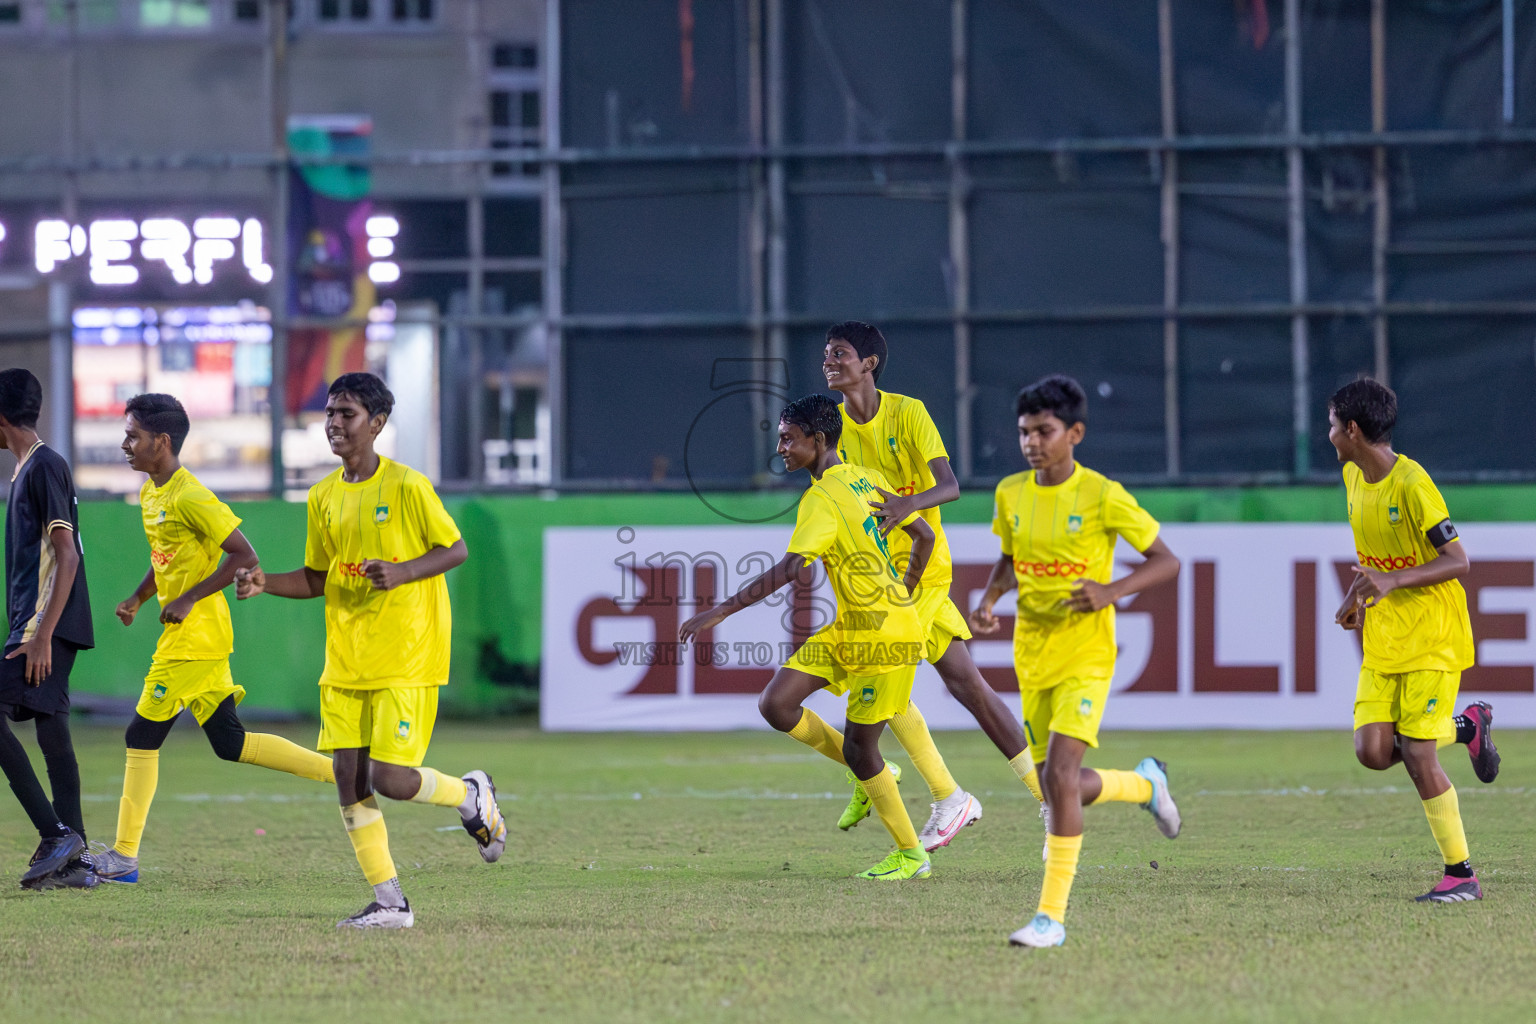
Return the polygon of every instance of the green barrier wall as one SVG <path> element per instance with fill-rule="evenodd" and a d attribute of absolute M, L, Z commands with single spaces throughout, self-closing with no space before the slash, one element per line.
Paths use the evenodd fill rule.
<path fill-rule="evenodd" d="M 455 621 L 451 686 L 443 694 L 445 713 L 471 715 L 525 710 L 535 698 L 541 634 L 542 534 L 545 526 L 714 525 L 728 521 L 691 494 L 537 496 L 527 495 L 448 498 L 445 503 L 465 536 L 471 560 L 449 576 Z M 131 592 L 147 567 L 147 550 L 137 506 L 116 502 L 88 502 L 80 509 L 98 647 L 78 660 L 72 687 L 79 693 L 136 697 L 159 634 L 155 604 L 146 607 L 132 627 L 124 628 L 112 614 L 116 603 Z M 236 636 L 234 675 L 249 691 L 248 706 L 305 714 L 314 713 L 324 642 L 322 602 L 263 597 L 247 603 L 232 602 Z M 1138 489 L 1135 495 L 1153 515 L 1164 522 L 1344 522 L 1341 487 L 1214 489 Z M 301 565 L 305 531 L 305 505 L 255 501 L 234 506 L 267 571 L 284 571 Z M 1471 485 L 1445 488 L 1446 498 L 1457 521 L 1536 521 L 1536 485 Z M 714 496 L 712 502 L 739 518 L 792 522 L 785 509 L 793 497 L 781 493 Z M 986 523 L 991 517 L 991 493 L 970 492 L 943 509 L 948 522 Z"/>

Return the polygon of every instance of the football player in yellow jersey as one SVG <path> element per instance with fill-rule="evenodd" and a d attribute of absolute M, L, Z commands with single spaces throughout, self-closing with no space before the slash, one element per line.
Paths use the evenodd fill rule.
<path fill-rule="evenodd" d="M 880 755 L 878 741 L 886 722 L 908 706 L 917 663 L 923 657 L 924 635 L 914 595 L 934 546 L 934 531 L 915 512 L 899 525 L 911 539 L 911 554 L 900 576 L 868 502 L 891 485 L 878 472 L 844 464 L 835 451 L 842 425 L 836 402 L 821 394 L 796 400 L 782 412 L 778 426 L 778 452 L 789 472 L 808 469 L 814 481 L 800 499 L 795 529 L 782 560 L 720 604 L 698 613 L 680 626 L 679 638 L 684 642 L 796 580 L 810 581 L 809 567 L 821 559 L 836 599 L 836 618 L 812 635 L 774 676 L 760 698 L 759 708 L 770 725 L 852 770 L 896 845 L 895 851 L 857 877 L 886 880 L 927 877 L 931 864 L 897 791 L 896 779 Z M 842 735 L 799 701 L 822 686 L 848 695 L 845 731 Z"/>
<path fill-rule="evenodd" d="M 1005 478 L 997 487 L 994 527 L 1003 548 L 971 623 L 978 633 L 991 634 L 1000 627 L 992 607 L 1008 590 L 1018 589 L 1013 649 L 1031 755 L 1037 761 L 1049 811 L 1044 882 L 1035 918 L 1009 936 L 1012 944 L 1039 947 L 1062 945 L 1065 913 L 1082 843 L 1084 805 L 1126 801 L 1147 808 L 1165 837 L 1177 837 L 1181 818 L 1169 792 L 1165 764 L 1148 756 L 1131 771 L 1083 769 L 1083 755 L 1096 741 L 1116 661 L 1115 605 L 1118 600 L 1176 578 L 1180 563 L 1159 536 L 1160 526 L 1119 484 L 1074 461 L 1074 449 L 1086 434 L 1087 398 L 1081 386 L 1068 376 L 1052 375 L 1020 391 L 1016 408 L 1021 449 L 1031 469 Z M 1146 557 L 1125 577 L 1111 581 L 1116 537 L 1122 537 Z"/>
<path fill-rule="evenodd" d="M 435 723 L 439 687 L 448 683 L 451 617 L 445 573 L 465 561 L 468 549 L 426 476 L 377 454 L 374 444 L 393 407 L 393 396 L 377 375 L 355 372 L 340 375 L 329 388 L 324 427 L 332 450 L 344 464 L 309 490 L 304 567 L 267 576 L 258 568 L 240 574 L 237 594 L 243 600 L 263 592 L 299 599 L 325 597 L 326 655 L 322 677 L 320 749 L 332 751 L 344 825 L 375 898 L 364 910 L 338 923 L 339 928 L 408 928 L 415 916 L 402 892 L 375 792 L 393 799 L 455 808 L 486 862 L 496 861 L 504 850 L 506 831 L 489 774 L 476 769 L 459 779 L 422 765 Z"/>
<path fill-rule="evenodd" d="M 1452 718 L 1461 672 L 1474 663 L 1474 646 L 1464 590 L 1458 581 L 1470 566 L 1441 494 L 1420 464 L 1391 450 L 1391 437 L 1397 414 L 1396 394 L 1377 381 L 1362 378 L 1339 389 L 1329 401 L 1330 440 L 1339 455 L 1348 497 L 1348 514 L 1357 552 L 1354 581 L 1335 618 L 1345 629 L 1363 629 L 1363 660 L 1354 707 L 1355 751 L 1364 766 L 1384 771 L 1401 760 L 1416 788 L 1446 868 L 1442 879 L 1417 901 L 1458 902 L 1482 899 L 1481 887 L 1471 865 L 1456 791 L 1438 761 L 1437 746 L 1455 741 L 1467 743 L 1480 779 L 1491 782 L 1498 769 L 1498 756 L 1491 740 L 1491 708 L 1483 702 Z"/>
<path fill-rule="evenodd" d="M 894 525 L 916 511 L 936 534 L 935 548 L 918 589 L 918 611 L 926 630 L 925 660 L 932 663 L 951 694 L 969 711 L 1038 800 L 1044 799 L 1021 725 L 977 669 L 964 642 L 973 635 L 950 596 L 952 562 L 938 507 L 961 494 L 938 429 L 921 400 L 876 389 L 888 361 L 888 343 L 876 326 L 857 321 L 834 324 L 827 330 L 822 369 L 829 387 L 841 393 L 842 435 L 837 446 L 840 460 L 878 470 L 895 485 L 896 493 L 883 493 L 871 505 L 882 518 L 882 531 L 890 538 L 898 565 L 906 555 Z M 936 747 L 915 702 L 891 718 L 891 729 L 929 785 L 933 799 L 931 816 L 919 835 L 928 850 L 948 844 L 961 828 L 982 818 L 981 803 L 957 785 Z M 858 785 L 839 826 L 846 829 L 868 814 L 868 799 Z"/>
<path fill-rule="evenodd" d="M 257 566 L 257 555 L 239 528 L 241 520 L 179 463 L 179 454 L 191 427 L 181 402 L 167 394 L 141 394 L 127 402 L 123 451 L 130 467 L 147 475 L 139 495 L 142 521 L 149 544 L 151 565 L 135 592 L 117 606 L 116 615 L 127 627 L 150 596 L 158 595 L 163 630 L 133 718 L 126 731 L 126 766 L 114 845 L 93 843 L 92 868 L 101 880 L 130 884 L 139 881 L 139 847 L 157 785 L 159 750 L 183 709 L 190 709 L 218 757 L 229 761 L 254 764 L 325 783 L 334 782 L 331 759 L 272 734 L 247 732 L 235 711 L 247 692 L 232 680 L 229 663 L 234 637 L 224 590 L 235 580 L 237 571 Z"/>

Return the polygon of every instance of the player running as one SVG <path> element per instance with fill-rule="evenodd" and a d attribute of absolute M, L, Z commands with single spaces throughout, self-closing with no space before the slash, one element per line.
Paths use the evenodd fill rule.
<path fill-rule="evenodd" d="M 1458 581 L 1470 564 L 1441 494 L 1420 464 L 1391 450 L 1391 438 L 1398 412 L 1395 393 L 1375 380 L 1361 379 L 1341 387 L 1329 401 L 1330 439 L 1343 466 L 1349 514 L 1359 565 L 1335 620 L 1346 629 L 1363 629 L 1363 658 L 1354 707 L 1355 752 L 1361 765 L 1384 771 L 1401 760 L 1415 786 L 1446 868 L 1442 879 L 1416 901 L 1449 903 L 1482 899 L 1482 889 L 1471 864 L 1457 794 L 1438 761 L 1437 746 L 1457 740 L 1468 743 L 1478 777 L 1487 783 L 1497 775 L 1499 759 L 1491 738 L 1491 707 L 1475 703 L 1453 721 L 1452 714 L 1462 671 L 1474 663 L 1474 646 L 1464 590 Z"/>
<path fill-rule="evenodd" d="M 78 524 L 78 503 L 68 462 L 39 439 L 35 428 L 41 411 L 42 391 L 38 378 L 23 368 L 0 370 L 0 443 L 16 457 L 5 514 L 5 544 L 8 635 L 0 668 L 0 768 L 41 839 L 20 882 L 23 888 L 89 887 L 97 884 L 87 862 L 78 768 L 69 728 L 69 678 L 77 651 L 93 647 L 93 633 Z M 45 761 L 53 800 L 45 793 L 25 750 L 7 722 L 35 719 L 38 744 Z"/>
<path fill-rule="evenodd" d="M 182 404 L 170 394 L 140 394 L 126 403 L 123 450 L 130 468 L 148 475 L 138 494 L 142 521 L 149 547 L 150 567 L 133 593 L 116 607 L 116 616 L 127 627 L 150 596 L 159 596 L 163 628 L 133 719 L 125 731 L 126 765 L 114 844 L 93 843 L 92 866 L 102 880 L 123 883 L 138 882 L 140 844 L 158 782 L 159 751 L 183 709 L 190 710 L 218 757 L 233 762 L 253 764 L 325 783 L 335 782 L 330 759 L 273 734 L 247 732 L 235 709 L 247 692 L 232 679 L 229 663 L 234 641 L 230 614 L 224 591 L 235 579 L 236 571 L 257 566 L 257 555 L 239 528 L 241 520 L 178 461 L 191 426 Z"/>
<path fill-rule="evenodd" d="M 866 504 L 891 486 L 877 471 L 843 464 L 836 451 L 842 423 L 836 402 L 821 394 L 794 401 L 780 415 L 778 453 L 790 473 L 806 468 L 814 480 L 799 501 L 795 529 L 781 561 L 720 604 L 699 613 L 681 625 L 678 638 L 684 642 L 796 580 L 809 581 L 808 567 L 821 558 L 836 599 L 836 619 L 812 635 L 775 674 L 758 705 L 769 724 L 851 770 L 897 847 L 888 857 L 856 877 L 883 880 L 922 878 L 930 874 L 930 861 L 900 798 L 895 777 L 879 753 L 878 740 L 887 720 L 908 707 L 917 664 L 922 656 L 924 631 L 915 608 L 914 595 L 934 546 L 934 531 L 914 512 L 899 526 L 911 539 L 912 550 L 903 575 L 898 575 L 878 522 Z M 847 693 L 847 721 L 842 735 L 792 696 L 810 694 L 829 684 Z"/>
<path fill-rule="evenodd" d="M 901 533 L 893 532 L 895 524 L 917 511 L 935 532 L 935 548 L 919 584 L 916 607 L 926 632 L 924 658 L 933 665 L 951 694 L 969 711 L 1037 800 L 1044 798 L 1020 723 L 978 671 L 964 642 L 973 635 L 950 595 L 952 561 L 938 506 L 959 497 L 960 490 L 939 431 L 921 400 L 876 389 L 888 361 L 888 345 L 878 328 L 864 322 L 848 321 L 828 328 L 822 366 L 829 388 L 841 393 L 842 434 L 838 446 L 838 457 L 847 464 L 875 469 L 895 484 L 896 494 L 884 492 L 869 503 L 883 519 L 881 530 L 891 541 L 893 559 L 899 566 L 907 555 Z M 935 746 L 922 714 L 913 702 L 890 718 L 891 729 L 929 786 L 934 800 L 931 816 L 919 835 L 926 850 L 947 845 L 962 828 L 982 818 L 982 805 L 973 795 L 959 788 Z M 847 829 L 868 814 L 868 799 L 856 783 L 855 793 L 838 826 Z"/>
<path fill-rule="evenodd" d="M 1065 914 L 1082 844 L 1084 805 L 1128 801 L 1149 810 L 1164 837 L 1176 838 L 1181 824 L 1162 761 L 1145 757 L 1132 771 L 1083 769 L 1085 750 L 1095 747 L 1116 661 L 1115 602 L 1176 578 L 1181 564 L 1159 536 L 1160 526 L 1121 485 L 1074 461 L 1074 449 L 1086 432 L 1087 398 L 1081 386 L 1070 377 L 1053 374 L 1020 391 L 1016 408 L 1021 449 L 1032 469 L 1006 477 L 996 487 L 993 531 L 1000 537 L 1002 552 L 971 622 L 979 634 L 993 634 L 1000 627 L 992 607 L 1008 590 L 1018 588 L 1013 651 L 1030 751 L 1039 769 L 1049 811 L 1044 880 L 1035 918 L 1009 936 L 1012 944 L 1035 947 L 1061 946 L 1065 938 Z M 1146 557 L 1128 575 L 1111 582 L 1116 537 L 1122 537 Z"/>
<path fill-rule="evenodd" d="M 415 916 L 402 891 L 375 792 L 393 799 L 455 808 L 486 862 L 495 862 L 504 851 L 506 830 L 490 775 L 477 769 L 458 779 L 422 765 L 435 723 L 439 687 L 448 683 L 451 616 L 445 573 L 465 561 L 468 549 L 426 476 L 376 453 L 375 442 L 392 409 L 394 397 L 377 375 L 353 372 L 340 375 L 329 388 L 325 425 L 331 448 L 344 464 L 309 490 L 304 567 L 268 576 L 258 567 L 238 574 L 237 596 L 243 600 L 264 592 L 295 599 L 325 598 L 326 664 L 320 681 L 322 729 L 317 747 L 332 752 L 344 824 L 365 877 L 374 889 L 374 902 L 337 925 L 355 928 L 409 928 Z"/>

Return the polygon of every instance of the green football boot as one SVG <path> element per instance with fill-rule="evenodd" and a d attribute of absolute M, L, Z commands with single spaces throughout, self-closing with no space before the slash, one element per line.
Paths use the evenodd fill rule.
<path fill-rule="evenodd" d="M 903 880 L 928 877 L 931 871 L 931 864 L 927 852 L 920 847 L 910 850 L 896 850 L 879 863 L 858 874 L 854 877 L 878 880 Z"/>
<path fill-rule="evenodd" d="M 850 769 L 846 773 L 847 780 L 854 785 L 854 791 L 849 803 L 842 813 L 838 823 L 838 828 L 845 831 L 854 827 L 872 812 L 872 803 L 861 783 Z M 885 765 L 890 770 L 895 781 L 900 784 L 902 776 L 900 766 L 886 760 Z"/>

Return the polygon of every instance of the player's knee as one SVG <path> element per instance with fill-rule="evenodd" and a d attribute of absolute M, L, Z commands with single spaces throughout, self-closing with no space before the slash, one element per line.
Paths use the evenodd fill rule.
<path fill-rule="evenodd" d="M 374 761 L 371 765 L 371 788 L 376 792 L 390 799 L 402 801 L 409 800 L 417 794 L 421 785 L 421 777 L 416 769 Z"/>
<path fill-rule="evenodd" d="M 140 715 L 136 715 L 125 730 L 125 746 L 130 749 L 143 750 L 158 750 L 163 743 L 167 729 L 166 723 L 155 723 Z"/>
<path fill-rule="evenodd" d="M 244 749 L 246 733 L 242 725 L 236 724 L 226 724 L 216 728 L 205 728 L 207 738 L 213 750 L 218 757 L 227 761 L 238 762 Z"/>
<path fill-rule="evenodd" d="M 1355 753 L 1360 764 L 1370 769 L 1380 771 L 1390 768 L 1393 763 L 1393 747 L 1380 741 L 1373 737 L 1357 734 L 1355 738 Z"/>
<path fill-rule="evenodd" d="M 791 706 L 789 702 L 777 696 L 770 687 L 759 695 L 758 708 L 765 721 L 774 729 L 781 732 L 789 732 L 797 725 L 802 715 L 802 708 L 797 704 Z"/>

